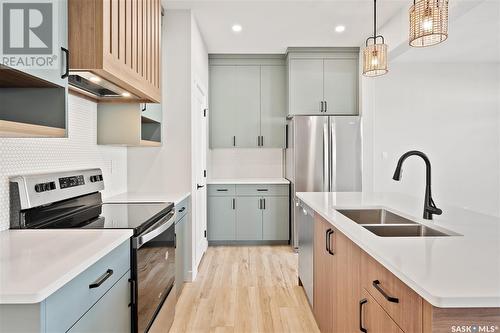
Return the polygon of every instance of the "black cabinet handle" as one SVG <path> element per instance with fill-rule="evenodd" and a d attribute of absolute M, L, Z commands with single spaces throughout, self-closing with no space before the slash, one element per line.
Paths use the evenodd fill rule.
<path fill-rule="evenodd" d="M 395 303 L 399 303 L 399 299 L 388 295 L 380 286 L 380 281 L 378 280 L 374 280 L 372 283 L 373 287 L 375 287 L 384 297 L 387 301 Z"/>
<path fill-rule="evenodd" d="M 206 185 L 201 185 L 197 184 L 197 189 L 200 189 L 204 187 Z"/>
<path fill-rule="evenodd" d="M 269 190 L 267 189 L 257 189 L 258 192 L 266 192 Z"/>
<path fill-rule="evenodd" d="M 329 229 L 330 231 L 327 236 L 328 236 L 328 241 L 327 239 L 328 245 L 328 252 L 330 255 L 334 255 L 336 253 L 332 250 L 331 241 L 330 243 L 331 239 L 331 235 L 335 234 L 333 229 Z"/>
<path fill-rule="evenodd" d="M 265 146 L 264 145 L 264 136 L 261 136 L 261 147 Z"/>
<path fill-rule="evenodd" d="M 262 209 L 262 200 L 260 197 L 259 202 L 258 208 L 261 209 Z"/>
<path fill-rule="evenodd" d="M 89 289 L 97 288 L 101 286 L 107 279 L 113 275 L 113 271 L 112 269 L 108 269 L 106 272 L 95 281 L 89 285 Z"/>
<path fill-rule="evenodd" d="M 323 112 L 324 110 L 324 103 L 322 100 L 320 103 L 320 112 Z"/>
<path fill-rule="evenodd" d="M 217 189 L 218 192 L 226 192 L 229 190 L 227 189 Z"/>
<path fill-rule="evenodd" d="M 288 124 L 286 124 L 285 127 L 285 149 L 288 149 L 289 147 L 288 137 L 289 131 L 288 133 L 289 129 Z"/>
<path fill-rule="evenodd" d="M 331 230 L 332 229 L 327 229 L 325 233 L 325 242 L 326 252 L 330 253 L 329 244 L 329 234 Z"/>
<path fill-rule="evenodd" d="M 187 208 L 183 207 L 177 212 L 182 213 L 184 210 L 185 212 L 185 209 Z"/>
<path fill-rule="evenodd" d="M 69 50 L 63 47 L 61 47 L 61 49 L 65 54 L 65 73 L 60 77 L 63 79 L 69 77 L 69 67 L 70 69 L 69 62 Z"/>
<path fill-rule="evenodd" d="M 324 103 L 324 107 L 326 108 L 324 108 L 324 112 L 327 112 L 327 102 L 325 99 Z"/>
<path fill-rule="evenodd" d="M 262 200 L 263 204 L 263 208 L 265 211 L 266 207 L 266 199 L 264 198 Z"/>
<path fill-rule="evenodd" d="M 363 327 L 363 316 L 362 318 L 363 310 L 363 305 L 367 303 L 368 302 L 366 298 L 364 299 L 362 299 L 359 303 L 359 330 L 364 333 L 367 333 L 367 329 Z"/>
<path fill-rule="evenodd" d="M 236 146 L 236 138 L 237 137 L 233 136 L 233 146 Z"/>
<path fill-rule="evenodd" d="M 145 102 L 144 105 L 142 109 L 141 110 L 142 112 L 146 111 L 147 107 L 147 105 Z"/>
<path fill-rule="evenodd" d="M 232 201 L 232 208 L 234 211 L 235 207 L 235 198 L 233 198 Z"/>

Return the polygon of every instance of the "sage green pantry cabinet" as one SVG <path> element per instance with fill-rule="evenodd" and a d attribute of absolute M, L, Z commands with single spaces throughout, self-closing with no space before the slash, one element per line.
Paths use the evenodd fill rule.
<path fill-rule="evenodd" d="M 252 57 L 248 56 L 210 55 L 210 88 L 209 95 L 210 113 L 210 148 L 254 148 L 259 147 L 284 148 L 284 133 L 286 110 L 286 70 L 283 56 L 258 56 Z"/>
<path fill-rule="evenodd" d="M 217 243 L 260 242 L 273 242 L 286 243 L 289 239 L 289 184 L 244 184 L 238 185 L 228 184 L 208 186 L 208 241 L 213 244 Z"/>
<path fill-rule="evenodd" d="M 359 48 L 289 48 L 287 52 L 288 74 L 288 115 L 355 115 L 359 114 L 358 104 L 359 76 Z"/>

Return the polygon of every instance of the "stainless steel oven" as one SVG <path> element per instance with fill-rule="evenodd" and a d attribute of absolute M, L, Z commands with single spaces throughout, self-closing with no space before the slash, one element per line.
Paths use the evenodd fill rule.
<path fill-rule="evenodd" d="M 137 332 L 147 332 L 149 329 L 164 303 L 166 303 L 167 308 L 162 310 L 162 315 L 168 317 L 161 320 L 164 321 L 173 322 L 175 307 L 168 304 L 175 304 L 175 300 L 167 300 L 167 298 L 175 298 L 175 249 L 176 245 L 175 228 L 175 210 L 172 210 L 165 216 L 156 223 L 142 233 L 133 238 L 132 243 L 132 266 L 134 271 L 135 280 L 133 284 L 134 291 L 133 310 L 136 313 L 134 325 Z"/>

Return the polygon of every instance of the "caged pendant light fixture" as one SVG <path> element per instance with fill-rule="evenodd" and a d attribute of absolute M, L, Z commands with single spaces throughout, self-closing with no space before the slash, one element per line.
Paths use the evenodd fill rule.
<path fill-rule="evenodd" d="M 374 0 L 374 23 L 373 36 L 366 39 L 365 46 L 363 53 L 363 75 L 369 77 L 373 77 L 383 75 L 388 72 L 387 60 L 387 46 L 385 43 L 384 37 L 376 34 L 376 0 Z"/>
<path fill-rule="evenodd" d="M 409 44 L 413 47 L 424 47 L 438 44 L 446 40 L 448 36 L 448 0 L 420 0 L 416 3 L 415 0 L 409 12 L 410 27 L 409 34 Z"/>

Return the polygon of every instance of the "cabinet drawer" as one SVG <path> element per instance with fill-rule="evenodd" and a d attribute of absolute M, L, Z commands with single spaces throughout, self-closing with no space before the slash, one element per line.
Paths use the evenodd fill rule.
<path fill-rule="evenodd" d="M 129 284 L 130 272 L 126 273 L 128 274 L 123 275 L 113 287 L 81 318 L 78 321 L 69 331 L 72 333 L 94 333 L 98 332 L 115 333 L 126 333 L 131 331 L 131 311 L 129 305 L 131 299 L 130 294 L 131 289 Z"/>
<path fill-rule="evenodd" d="M 422 332 L 422 298 L 407 286 L 389 271 L 366 253 L 362 257 L 361 275 L 362 285 L 398 325 L 406 332 Z"/>
<path fill-rule="evenodd" d="M 189 202 L 190 198 L 189 197 L 185 199 L 178 204 L 175 207 L 177 215 L 176 220 L 179 221 L 186 215 L 189 209 Z"/>
<path fill-rule="evenodd" d="M 360 331 L 364 328 L 367 332 L 374 333 L 404 333 L 398 326 L 388 315 L 375 300 L 366 290 L 362 290 L 362 298 L 359 304 L 359 321 Z"/>
<path fill-rule="evenodd" d="M 66 331 L 89 309 L 130 269 L 130 242 L 126 241 L 72 280 L 63 287 L 50 296 L 46 301 L 46 332 L 62 332 Z M 103 281 L 98 287 L 90 288 L 91 284 L 99 281 Z"/>
<path fill-rule="evenodd" d="M 211 196 L 234 196 L 235 194 L 235 185 L 227 184 L 218 185 L 220 184 L 216 185 L 209 185 L 208 188 L 208 195 Z"/>
<path fill-rule="evenodd" d="M 261 184 L 253 185 L 236 185 L 236 194 L 240 196 L 288 196 L 289 190 L 288 191 L 289 185 L 279 185 Z"/>

